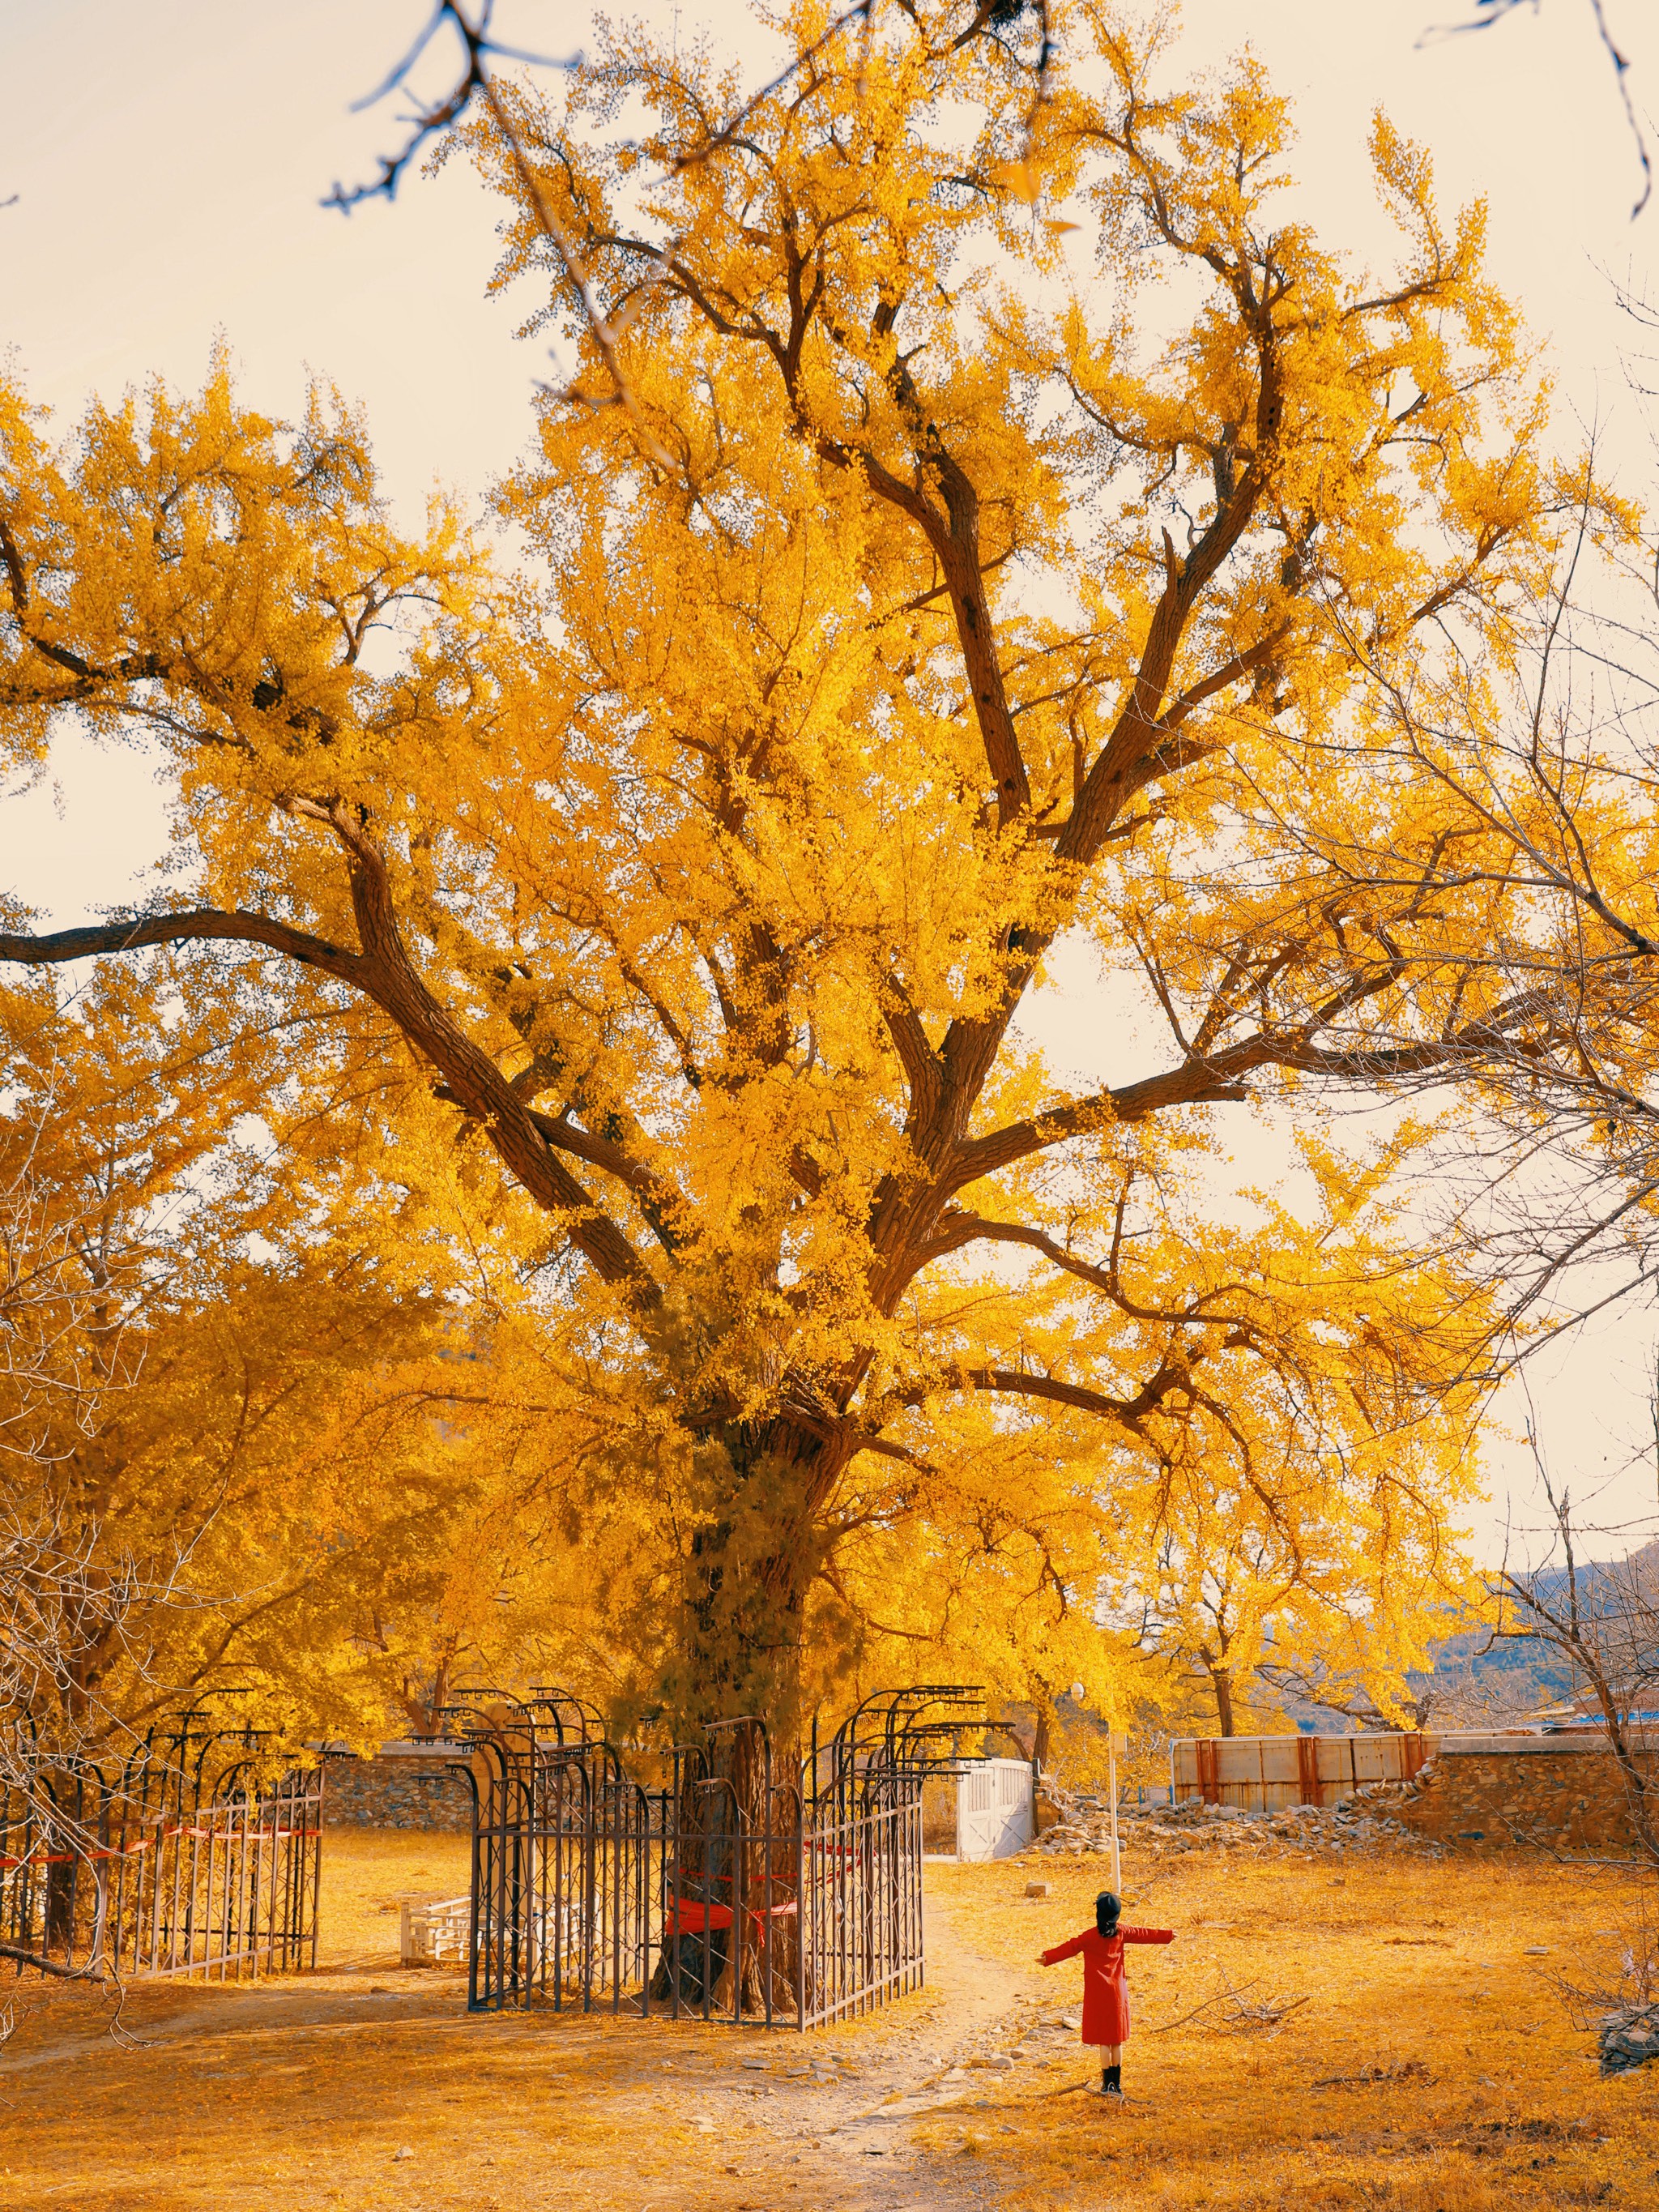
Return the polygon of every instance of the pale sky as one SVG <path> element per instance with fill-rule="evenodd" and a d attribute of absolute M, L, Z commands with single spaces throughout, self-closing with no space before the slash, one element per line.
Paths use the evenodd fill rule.
<path fill-rule="evenodd" d="M 433 484 L 473 492 L 515 459 L 529 432 L 528 398 L 546 355 L 514 340 L 514 307 L 485 299 L 495 215 L 461 163 L 346 218 L 318 204 L 337 178 L 356 182 L 399 139 L 395 106 L 351 114 L 426 21 L 425 0 L 59 0 L 35 7 L 0 6 L 0 81 L 8 89 L 0 212 L 0 331 L 33 393 L 70 422 L 93 391 L 108 398 L 156 374 L 186 388 L 199 382 L 216 334 L 229 342 L 246 400 L 277 416 L 298 410 L 310 372 L 365 404 L 386 483 L 411 522 Z M 1550 0 L 1479 33 L 1419 45 L 1425 27 L 1474 12 L 1468 0 L 1188 0 L 1182 46 L 1200 67 L 1249 40 L 1297 106 L 1308 210 L 1323 235 L 1364 255 L 1387 249 L 1364 149 L 1375 104 L 1434 153 L 1443 205 L 1490 196 L 1492 268 L 1550 349 L 1562 408 L 1598 422 L 1635 489 L 1649 489 L 1646 430 L 1626 391 L 1620 358 L 1641 343 L 1616 306 L 1612 280 L 1658 290 L 1659 203 L 1632 225 L 1640 171 L 1588 0 Z M 0 883 L 60 925 L 135 895 L 165 839 L 159 796 L 142 753 L 98 753 L 65 743 L 47 788 L 0 810 Z M 1657 1319 L 1650 1310 L 1626 1315 L 1538 1365 L 1530 1387 L 1552 1462 L 1584 1492 L 1605 1476 L 1609 1522 L 1652 1514 L 1658 1499 L 1648 1400 Z M 498 0 L 498 35 L 527 49 L 568 54 L 586 35 L 589 12 L 532 0 Z M 1635 98 L 1659 113 L 1659 9 L 1648 0 L 1605 0 L 1608 23 L 1631 59 Z M 672 9 L 657 1 L 637 11 L 688 38 L 699 27 L 758 67 L 767 46 L 740 8 Z M 1499 1446 L 1489 1453 L 1494 1497 L 1477 1530 L 1490 1550 L 1513 1498 L 1518 1522 L 1534 1518 L 1523 1454 Z M 1052 1003 L 1058 1057 L 1076 1062 L 1087 994 L 1079 988 Z"/>

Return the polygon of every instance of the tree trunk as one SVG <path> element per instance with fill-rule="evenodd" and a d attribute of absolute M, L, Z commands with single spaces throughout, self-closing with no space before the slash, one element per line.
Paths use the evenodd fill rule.
<path fill-rule="evenodd" d="M 1206 1662 L 1218 1712 L 1218 1733 L 1223 1738 L 1231 1738 L 1236 1732 L 1232 1672 L 1227 1666 Z"/>
<path fill-rule="evenodd" d="M 678 1943 L 681 2000 L 701 2005 L 706 1952 L 714 2007 L 759 2016 L 766 2006 L 769 1927 L 773 2010 L 794 2009 L 799 1967 L 799 1918 L 775 1909 L 793 1897 L 800 1802 L 797 1784 L 802 1693 L 801 1650 L 805 1601 L 820 1558 L 816 1523 L 836 1469 L 821 1441 L 772 1423 L 732 1425 L 696 1447 L 705 1515 L 687 1553 L 678 1650 L 670 1668 L 668 1709 L 678 1741 L 707 1746 L 707 1769 L 690 1761 L 681 1788 L 682 1886 L 687 1902 L 732 1913 L 726 1927 L 684 1931 Z M 671 1996 L 671 1961 L 665 1956 L 652 1984 L 653 2003 Z"/>
<path fill-rule="evenodd" d="M 734 2010 L 740 1990 L 743 2015 L 758 2019 L 766 2008 L 769 1979 L 773 2012 L 793 2012 L 799 1971 L 799 1917 L 795 1893 L 798 1833 L 802 1809 L 792 1747 L 779 1776 L 763 1725 L 754 1719 L 711 1729 L 708 1765 L 688 1761 L 679 1797 L 680 1847 L 677 1886 L 680 1900 L 692 1909 L 671 1952 L 665 1948 L 650 1986 L 653 2004 L 672 2001 L 677 1967 L 680 2002 L 696 2008 L 704 2002 L 706 1968 L 709 2006 L 717 2013 Z"/>
<path fill-rule="evenodd" d="M 94 1876 L 89 1851 L 96 1838 L 88 1831 L 86 1786 L 81 1778 L 62 1771 L 41 1776 L 40 1806 L 46 1817 L 38 1820 L 34 1831 L 46 1858 L 43 1903 L 43 1950 L 46 1955 L 72 1965 L 79 1919 L 84 1921 Z"/>
<path fill-rule="evenodd" d="M 739 1823 L 728 1855 L 732 1879 L 729 1893 L 733 1911 L 732 1939 L 715 1993 L 716 2005 L 730 2010 L 740 1989 L 742 2011 L 749 2016 L 761 2016 L 767 2002 L 768 1927 L 773 1933 L 770 1963 L 773 2007 L 794 2008 L 794 1988 L 788 1960 L 781 1956 L 778 1933 L 783 1923 L 772 1908 L 781 1900 L 768 1890 L 767 1870 L 781 1873 L 780 1858 L 787 1856 L 792 1889 L 793 1875 L 793 1839 L 782 1834 L 775 1774 L 766 1737 L 755 1722 L 745 1722 L 730 1730 L 730 1798 L 723 1790 L 715 1801 L 728 1802 Z M 787 1802 L 793 1806 L 793 1792 L 784 1792 Z"/>
<path fill-rule="evenodd" d="M 1601 1708 L 1611 1753 L 1626 1787 L 1630 1826 L 1640 1855 L 1650 1871 L 1659 1871 L 1659 1818 L 1656 1817 L 1654 1793 L 1627 1729 L 1628 1715 L 1600 1665 L 1591 1671 L 1592 1686 Z"/>
<path fill-rule="evenodd" d="M 413 1684 L 405 1678 L 399 1702 L 416 1735 L 433 1735 L 438 1734 L 438 1717 L 449 1703 L 452 1653 L 439 1657 L 430 1684 Z"/>
<path fill-rule="evenodd" d="M 698 1449 L 706 1515 L 691 1541 L 687 1572 L 678 1705 L 693 1726 L 729 1718 L 757 1717 L 765 1722 L 775 1743 L 799 1734 L 801 1631 L 805 1598 L 822 1558 L 818 1519 L 841 1468 L 820 1443 L 776 1421 L 758 1429 L 738 1424 Z"/>
<path fill-rule="evenodd" d="M 81 1870 L 79 1857 L 63 1850 L 60 1846 L 51 1853 L 46 1872 L 43 1948 L 49 1957 L 60 1958 L 64 1964 L 73 1963 L 76 1877 Z"/>

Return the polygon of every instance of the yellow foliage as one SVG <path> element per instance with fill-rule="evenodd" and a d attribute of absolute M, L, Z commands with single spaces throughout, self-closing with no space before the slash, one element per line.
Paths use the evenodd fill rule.
<path fill-rule="evenodd" d="M 723 136 L 736 88 L 642 27 L 605 27 L 561 106 L 525 90 L 470 128 L 471 151 L 507 198 L 502 283 L 537 287 L 532 329 L 574 314 L 554 220 L 603 300 L 628 408 L 546 397 L 533 453 L 497 495 L 525 570 L 438 508 L 419 538 L 395 531 L 377 492 L 365 427 L 325 392 L 290 426 L 243 409 L 221 362 L 197 400 L 153 387 L 51 449 L 18 391 L 0 424 L 0 711 L 20 757 L 70 708 L 112 738 L 141 721 L 168 750 L 194 906 L 0 949 L 21 962 L 217 940 L 270 955 L 294 1012 L 270 1120 L 396 1279 L 467 1302 L 530 1489 L 557 1506 L 516 1518 L 526 1621 L 623 1719 L 764 1710 L 786 1723 L 873 1673 L 962 1666 L 1039 1705 L 1078 1677 L 1103 1705 L 1130 1692 L 1154 1601 L 1177 1645 L 1201 1636 L 1205 1578 L 1226 1561 L 1237 1651 L 1372 1625 L 1385 1676 L 1416 1654 L 1427 1607 L 1462 1586 L 1455 1540 L 1492 1310 L 1399 1212 L 1416 1139 L 1357 1160 L 1318 1134 L 1319 1089 L 1457 1069 L 1449 945 L 1486 894 L 1435 891 L 1437 806 L 1392 768 L 1374 678 L 1403 687 L 1510 664 L 1509 609 L 1546 580 L 1565 526 L 1516 317 L 1483 271 L 1481 210 L 1442 221 L 1424 155 L 1378 121 L 1373 159 L 1401 239 L 1395 268 L 1359 271 L 1292 212 L 1288 112 L 1252 61 L 1197 90 L 1161 90 L 1159 39 L 1090 3 L 1050 9 L 1060 54 L 1042 102 L 1004 41 L 948 35 L 959 8 L 838 36 Z M 1304 1120 L 1311 1206 L 1269 1189 L 1234 1220 L 1214 1189 L 1225 1118 L 1254 1096 Z M 1038 1052 L 1023 1022 L 1057 947 L 1083 945 L 1106 979 L 1085 1077 Z M 580 317 L 580 388 L 612 373 Z M 1319 858 L 1364 832 L 1365 878 Z M 783 19 L 803 52 L 826 29 L 807 5 Z M 1068 225 L 1093 240 L 1086 279 L 1066 259 Z"/>
<path fill-rule="evenodd" d="M 6 1051 L 0 1065 L 0 1189 L 15 1197 L 3 1218 L 8 1291 L 50 1291 L 28 1316 L 45 1358 L 0 1370 L 0 1433 L 9 1533 L 24 1537 L 8 1561 L 4 1631 L 24 1707 L 0 1714 L 40 1745 L 118 1755 L 152 1723 L 194 1704 L 223 1721 L 271 1728 L 287 1745 L 318 1734 L 376 1741 L 390 1710 L 422 1724 L 457 1663 L 489 1663 L 505 1639 L 493 1583 L 482 1606 L 470 1585 L 501 1557 L 489 1532 L 503 1504 L 498 1469 L 477 1425 L 482 1401 L 465 1326 L 435 1300 L 400 1293 L 368 1252 L 280 1187 L 257 1140 L 237 1141 L 258 1053 L 221 1049 L 228 1007 L 194 978 L 192 1020 L 181 1021 L 164 972 L 112 967 L 87 984 L 64 1012 L 43 991 L 0 993 Z M 4 1312 L 9 1352 L 22 1337 L 15 1297 Z"/>

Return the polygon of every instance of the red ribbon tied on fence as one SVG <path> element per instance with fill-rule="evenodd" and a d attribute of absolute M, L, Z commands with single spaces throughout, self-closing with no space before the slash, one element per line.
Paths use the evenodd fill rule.
<path fill-rule="evenodd" d="M 717 1904 L 707 1906 L 701 1902 L 690 1899 L 669 1909 L 665 1917 L 664 1933 L 665 1938 L 684 1932 L 701 1933 L 706 1929 L 722 1929 L 730 1927 L 733 1917 L 732 1907 Z"/>
<path fill-rule="evenodd" d="M 251 1828 L 182 1826 L 167 1828 L 125 1847 L 90 1850 L 83 1852 L 35 1853 L 15 1856 L 0 1854 L 0 1869 L 73 1864 L 134 1857 L 152 1848 L 158 1840 L 171 1840 L 181 1838 L 210 1841 L 300 1839 L 311 1840 L 321 1832 L 312 1827 L 267 1829 L 256 1826 Z"/>
<path fill-rule="evenodd" d="M 73 1864 L 93 1861 L 107 1861 L 137 1856 L 150 1847 L 155 1838 L 143 1838 L 136 1844 L 122 1849 L 101 1849 L 79 1853 L 39 1853 L 20 1856 L 0 1856 L 0 1868 Z"/>
<path fill-rule="evenodd" d="M 733 1917 L 732 1907 L 718 1904 L 706 1905 L 699 1900 L 683 1899 L 669 1908 L 665 1916 L 663 1930 L 664 1941 L 683 1933 L 700 1933 L 729 1928 Z M 793 1899 L 769 1908 L 769 1917 L 793 1917 L 798 1901 Z M 769 1915 L 769 1908 L 754 1908 L 745 1910 L 745 1917 L 758 1926 Z"/>

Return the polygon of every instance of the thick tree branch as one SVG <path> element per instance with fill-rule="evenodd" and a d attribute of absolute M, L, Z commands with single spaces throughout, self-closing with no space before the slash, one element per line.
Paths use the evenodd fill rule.
<path fill-rule="evenodd" d="M 0 1940 L 0 1957 L 32 1968 L 51 1978 L 64 1981 L 88 1981 L 96 1984 L 102 1984 L 109 1978 L 101 1966 L 92 1961 L 77 1967 L 72 1967 L 56 1962 L 37 1951 L 6 1940 Z"/>
<path fill-rule="evenodd" d="M 1035 1398 L 1109 1418 L 1137 1433 L 1146 1415 L 1156 1410 L 1172 1390 L 1190 1387 L 1186 1368 L 1166 1361 L 1133 1398 L 1121 1398 L 1039 1374 L 1000 1367 L 983 1367 L 955 1370 L 951 1386 Z"/>
<path fill-rule="evenodd" d="M 1237 1333 L 1238 1340 L 1245 1340 L 1251 1326 L 1239 1316 L 1213 1310 L 1213 1301 L 1239 1286 L 1218 1286 L 1184 1310 L 1148 1307 L 1132 1297 L 1125 1289 L 1117 1261 L 1118 1240 L 1115 1238 L 1112 1262 L 1103 1267 L 1085 1261 L 1041 1230 L 1023 1224 L 996 1221 L 977 1214 L 952 1209 L 947 1212 L 921 1254 L 920 1266 L 981 1240 L 1006 1243 L 1036 1251 L 1060 1269 L 1084 1281 L 1106 1296 L 1119 1310 L 1133 1318 L 1176 1327 L 1205 1328 L 1224 1327 Z"/>
<path fill-rule="evenodd" d="M 204 942 L 231 942 L 260 945 L 362 989 L 367 989 L 363 957 L 279 921 L 249 911 L 202 908 L 138 917 L 127 921 L 82 927 L 36 936 L 0 933 L 0 961 L 23 965 L 57 964 L 106 954 L 134 951 L 160 945 Z"/>
<path fill-rule="evenodd" d="M 409 957 L 398 921 L 385 862 L 367 831 L 343 804 L 297 801 L 291 811 L 327 824 L 346 853 L 353 908 L 367 962 L 362 988 L 391 1017 L 409 1042 L 441 1072 L 465 1111 L 483 1123 L 496 1153 L 539 1206 L 566 1216 L 572 1241 L 606 1282 L 628 1283 L 647 1304 L 659 1302 L 661 1291 L 633 1247 L 550 1147 L 534 1115 L 488 1054 L 472 1042 L 428 990 Z"/>
<path fill-rule="evenodd" d="M 296 800 L 290 811 L 329 826 L 346 850 L 362 951 L 355 953 L 274 919 L 250 912 L 198 909 L 42 934 L 0 933 L 0 961 L 23 965 L 51 964 L 163 945 L 212 942 L 252 944 L 278 953 L 361 991 L 392 1018 L 408 1042 L 441 1073 L 457 1103 L 483 1125 L 496 1152 L 538 1205 L 568 1217 L 571 1239 L 606 1281 L 629 1282 L 647 1303 L 655 1303 L 661 1292 L 631 1245 L 550 1149 L 531 1110 L 495 1066 L 434 1000 L 410 962 L 396 919 L 384 865 L 366 832 L 339 805 Z"/>
<path fill-rule="evenodd" d="M 904 1070 L 911 1096 L 907 1123 L 913 1130 L 928 1121 L 935 1109 L 940 1087 L 941 1072 L 939 1058 L 928 1040 L 921 1019 L 900 981 L 890 972 L 881 974 L 877 981 L 878 1001 L 887 1029 Z"/>
<path fill-rule="evenodd" d="M 963 662 L 989 769 L 995 782 L 999 827 L 1005 829 L 1030 814 L 1031 804 L 1030 782 L 1006 688 L 984 587 L 979 540 L 979 499 L 972 481 L 945 447 L 931 421 L 926 424 L 917 464 L 935 477 L 945 503 L 944 515 L 919 490 L 906 484 L 866 452 L 860 459 L 872 490 L 919 523 L 938 562 L 949 592 Z"/>
<path fill-rule="evenodd" d="M 1265 1051 L 1255 1060 L 1238 1051 L 1212 1060 L 1193 1060 L 1175 1069 L 1116 1090 L 1106 1090 L 1089 1098 L 1065 1102 L 1042 1114 L 962 1145 L 947 1179 L 947 1195 L 1021 1159 L 1113 1122 L 1133 1122 L 1181 1106 L 1237 1101 L 1248 1096 L 1242 1077 L 1272 1060 Z"/>
<path fill-rule="evenodd" d="M 607 1173 L 627 1187 L 664 1250 L 674 1256 L 695 1239 L 695 1231 L 689 1233 L 679 1224 L 684 1214 L 684 1199 L 673 1184 L 633 1157 L 623 1146 L 584 1129 L 570 1121 L 568 1109 L 556 1118 L 532 1109 L 532 1120 L 549 1145 Z"/>

